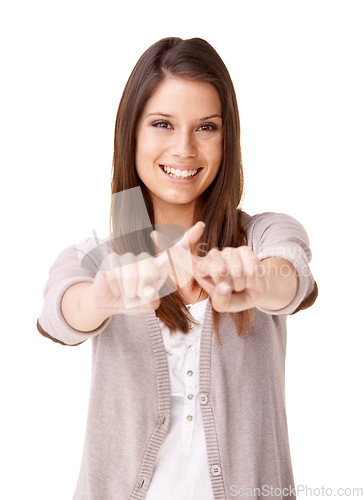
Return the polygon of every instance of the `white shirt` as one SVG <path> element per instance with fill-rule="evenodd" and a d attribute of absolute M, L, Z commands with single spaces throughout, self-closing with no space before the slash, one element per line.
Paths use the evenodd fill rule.
<path fill-rule="evenodd" d="M 169 368 L 171 391 L 171 418 L 168 433 L 159 450 L 153 475 L 146 497 L 147 500 L 202 500 L 213 500 L 213 495 L 209 473 L 205 437 L 199 402 L 197 396 L 199 392 L 199 359 L 202 324 L 208 298 L 200 302 L 187 306 L 194 318 L 198 321 L 198 325 L 191 323 L 191 330 L 187 335 L 178 330 L 172 335 L 164 323 L 159 320 L 162 332 Z"/>

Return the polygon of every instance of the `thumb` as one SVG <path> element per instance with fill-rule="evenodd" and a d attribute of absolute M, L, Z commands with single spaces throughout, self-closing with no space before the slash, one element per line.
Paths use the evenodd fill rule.
<path fill-rule="evenodd" d="M 180 257 L 191 254 L 191 250 L 190 247 L 195 245 L 201 237 L 204 231 L 206 224 L 202 221 L 198 221 L 196 224 L 186 231 L 181 239 L 175 243 L 171 240 L 164 234 L 156 230 L 151 233 L 151 236 L 159 251 L 162 249 L 168 249 L 170 252 L 173 248 Z M 165 262 L 165 258 L 158 259 L 158 256 L 157 259 L 162 266 Z"/>
<path fill-rule="evenodd" d="M 186 235 L 188 239 L 189 244 L 195 244 L 201 237 L 203 233 L 206 226 L 205 222 L 201 221 L 199 221 L 193 226 L 187 230 Z"/>
<path fill-rule="evenodd" d="M 197 243 L 201 237 L 204 231 L 206 224 L 202 221 L 198 221 L 195 225 L 188 229 L 181 240 L 178 244 L 179 246 L 189 250 L 189 248 Z"/>
<path fill-rule="evenodd" d="M 179 286 L 181 287 L 188 283 L 190 279 L 194 274 L 194 267 L 200 259 L 200 257 L 194 256 L 192 252 L 195 245 L 201 237 L 205 228 L 205 222 L 200 221 L 187 230 L 182 239 L 169 249 L 169 251 L 173 264 Z"/>

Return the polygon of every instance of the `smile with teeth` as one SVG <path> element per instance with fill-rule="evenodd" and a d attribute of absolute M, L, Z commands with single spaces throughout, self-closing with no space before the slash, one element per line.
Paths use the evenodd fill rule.
<path fill-rule="evenodd" d="M 194 177 L 199 171 L 201 169 L 188 170 L 184 170 L 172 168 L 169 167 L 164 165 L 160 165 L 160 166 L 166 174 L 173 178 L 180 179 L 186 179 Z"/>

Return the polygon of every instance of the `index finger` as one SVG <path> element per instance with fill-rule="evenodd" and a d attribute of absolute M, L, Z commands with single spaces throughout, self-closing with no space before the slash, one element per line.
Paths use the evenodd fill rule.
<path fill-rule="evenodd" d="M 192 254 L 190 249 L 190 245 L 194 245 L 200 238 L 206 225 L 200 221 L 190 228 L 178 242 L 176 243 L 167 236 L 158 231 L 152 231 L 151 236 L 160 250 L 164 250 L 163 254 L 159 254 L 157 257 L 158 265 L 162 266 L 166 264 L 166 257 L 169 261 L 169 264 L 176 268 L 184 271 L 188 273 L 188 278 L 193 274 L 194 266 L 199 262 L 201 258 Z"/>

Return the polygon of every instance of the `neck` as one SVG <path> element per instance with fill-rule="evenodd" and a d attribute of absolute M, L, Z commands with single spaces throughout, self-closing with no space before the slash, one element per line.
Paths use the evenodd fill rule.
<path fill-rule="evenodd" d="M 156 224 L 174 224 L 183 227 L 186 231 L 193 226 L 193 222 L 194 208 L 194 204 L 179 205 L 175 205 L 166 207 L 162 207 L 160 203 L 154 203 L 153 210 L 154 208 L 154 219 Z"/>

